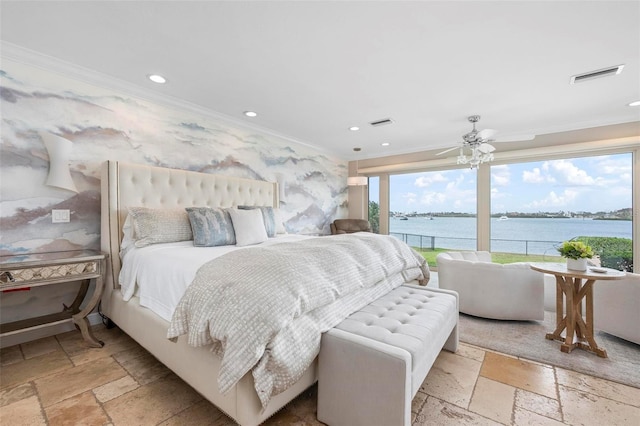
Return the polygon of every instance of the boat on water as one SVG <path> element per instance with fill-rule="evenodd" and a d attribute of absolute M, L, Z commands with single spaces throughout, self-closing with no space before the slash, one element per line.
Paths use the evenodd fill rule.
<path fill-rule="evenodd" d="M 508 217 L 503 215 L 504 216 L 502 216 L 498 219 L 499 221 L 508 220 Z"/>
<path fill-rule="evenodd" d="M 401 220 L 407 220 L 409 219 L 405 216 L 399 216 L 398 219 Z"/>

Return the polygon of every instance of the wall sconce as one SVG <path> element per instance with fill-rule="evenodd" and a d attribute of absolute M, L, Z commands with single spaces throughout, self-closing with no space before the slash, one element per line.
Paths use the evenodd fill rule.
<path fill-rule="evenodd" d="M 74 144 L 69 140 L 48 132 L 42 131 L 38 133 L 42 139 L 49 154 L 49 172 L 47 180 L 45 184 L 49 186 L 61 188 L 74 192 L 78 192 L 71 176 L 69 168 L 69 158 Z"/>

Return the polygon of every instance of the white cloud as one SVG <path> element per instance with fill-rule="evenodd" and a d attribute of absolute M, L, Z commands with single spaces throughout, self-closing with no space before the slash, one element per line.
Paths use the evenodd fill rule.
<path fill-rule="evenodd" d="M 495 187 L 491 189 L 491 200 L 495 200 L 504 198 L 508 195 L 507 194 L 500 191 L 496 188 Z M 491 205 L 494 207 L 497 207 L 495 206 Z"/>
<path fill-rule="evenodd" d="M 415 193 L 408 192 L 410 193 L 401 194 L 401 198 L 404 198 L 407 204 L 413 204 L 417 202 L 417 197 L 419 196 Z"/>
<path fill-rule="evenodd" d="M 616 176 L 628 174 L 631 174 L 632 170 L 632 166 L 630 160 L 625 158 L 614 159 L 609 156 L 604 157 L 598 157 L 594 165 L 595 170 L 597 170 L 603 174 L 607 174 Z"/>
<path fill-rule="evenodd" d="M 491 167 L 491 175 L 493 180 L 493 184 L 497 186 L 505 186 L 509 185 L 510 181 L 511 174 L 508 165 L 499 165 Z"/>
<path fill-rule="evenodd" d="M 596 184 L 596 180 L 584 170 L 577 167 L 569 160 L 554 160 L 549 162 L 548 161 L 551 172 L 555 172 L 558 176 L 560 183 L 575 186 L 588 186 Z"/>
<path fill-rule="evenodd" d="M 550 177 L 542 173 L 540 168 L 535 167 L 532 171 L 523 170 L 522 181 L 526 183 L 541 183 L 550 182 Z M 546 162 L 543 166 L 543 170 L 546 172 L 545 168 Z"/>
<path fill-rule="evenodd" d="M 436 172 L 434 173 L 430 173 L 426 175 L 421 175 L 415 180 L 414 185 L 418 187 L 427 187 L 434 183 L 443 182 L 448 182 L 448 180 L 442 173 Z"/>
<path fill-rule="evenodd" d="M 454 191 L 464 183 L 465 179 L 464 174 L 463 176 L 462 174 L 457 177 L 455 181 L 450 181 L 452 182 L 447 183 L 446 188 L 445 186 L 446 191 Z"/>
<path fill-rule="evenodd" d="M 630 170 L 628 173 L 623 173 L 620 175 L 619 175 L 621 184 L 622 183 L 628 184 L 630 185 L 632 181 L 632 174 Z"/>
<path fill-rule="evenodd" d="M 555 191 L 551 191 L 544 199 L 534 201 L 526 205 L 526 207 L 536 209 L 543 209 L 552 207 L 557 208 L 570 206 L 577 198 L 580 192 L 570 189 L 566 189 L 561 193 L 557 195 Z"/>
<path fill-rule="evenodd" d="M 457 210 L 472 211 L 475 209 L 476 195 L 475 187 L 466 180 L 465 175 L 459 174 L 454 180 L 437 178 L 440 183 L 447 182 L 444 186 L 442 184 L 436 189 L 428 191 L 421 192 L 419 204 L 428 210 Z M 472 187 L 468 188 L 470 184 Z"/>
<path fill-rule="evenodd" d="M 425 206 L 432 207 L 437 205 L 441 205 L 447 201 L 447 197 L 444 193 L 436 192 L 424 192 L 421 198 L 420 203 Z"/>
<path fill-rule="evenodd" d="M 632 189 L 630 185 L 625 186 L 614 186 L 607 189 L 607 194 L 609 198 L 616 199 L 622 199 L 620 200 L 629 199 L 629 206 L 631 205 L 632 193 Z"/>

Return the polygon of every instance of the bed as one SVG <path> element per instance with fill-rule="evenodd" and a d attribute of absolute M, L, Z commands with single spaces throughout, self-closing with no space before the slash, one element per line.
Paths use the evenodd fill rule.
<path fill-rule="evenodd" d="M 144 296 L 120 287 L 119 278 L 122 267 L 120 254 L 126 220 L 131 206 L 156 209 L 181 209 L 194 206 L 225 208 L 241 205 L 250 206 L 279 206 L 277 183 L 141 165 L 112 161 L 106 161 L 102 170 L 102 188 L 101 249 L 109 255 L 105 289 L 101 304 L 102 312 L 119 327 L 201 394 L 241 425 L 256 425 L 261 423 L 310 386 L 317 380 L 317 361 L 312 362 L 297 381 L 285 390 L 272 396 L 266 405 L 257 395 L 252 374 L 244 374 L 229 391 L 220 392 L 217 381 L 213 379 L 221 369 L 221 359 L 212 354 L 209 347 L 193 347 L 187 344 L 187 336 L 183 335 L 172 341 L 167 338 L 167 331 L 172 324 L 167 320 L 170 313 L 157 314 L 147 307 L 148 303 Z M 322 240 L 335 237 L 322 237 L 315 240 Z"/>

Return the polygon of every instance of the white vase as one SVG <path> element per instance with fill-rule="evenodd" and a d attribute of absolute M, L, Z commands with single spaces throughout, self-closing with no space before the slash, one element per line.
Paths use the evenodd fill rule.
<path fill-rule="evenodd" d="M 567 269 L 569 270 L 582 271 L 586 271 L 587 269 L 587 260 L 586 258 L 582 258 L 576 259 L 567 258 Z"/>

